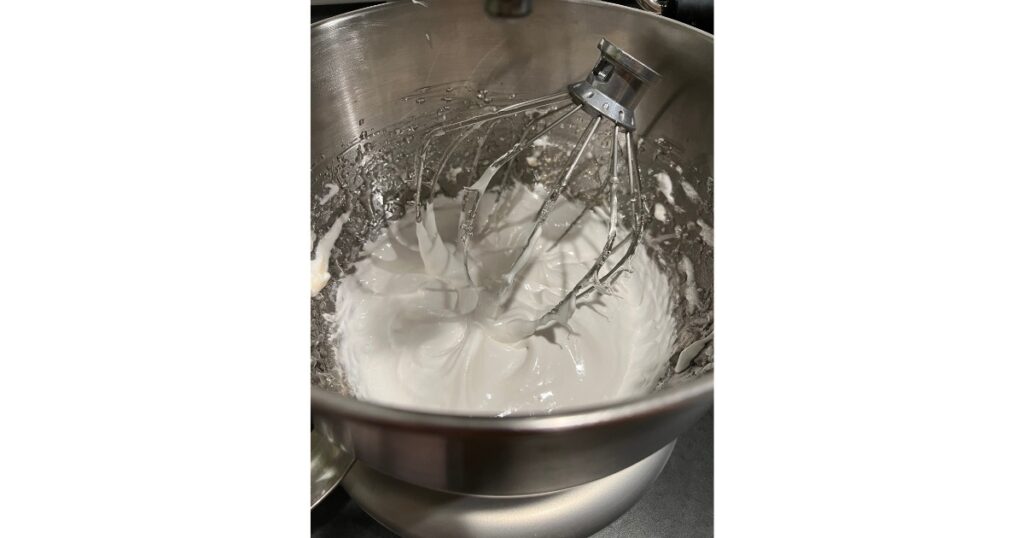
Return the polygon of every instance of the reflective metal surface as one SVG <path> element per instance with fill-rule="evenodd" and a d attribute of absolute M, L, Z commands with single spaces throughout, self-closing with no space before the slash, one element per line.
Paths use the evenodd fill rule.
<path fill-rule="evenodd" d="M 354 463 L 354 459 L 335 444 L 313 431 L 311 435 L 311 499 L 310 504 L 311 508 L 316 507 L 341 481 Z"/>
<path fill-rule="evenodd" d="M 712 153 L 713 57 L 710 35 L 649 13 L 605 3 L 548 0 L 537 3 L 528 17 L 509 19 L 487 17 L 479 2 L 390 3 L 327 20 L 312 27 L 312 165 L 327 161 L 364 132 L 390 125 L 423 111 L 410 96 L 419 88 L 469 80 L 483 88 L 516 93 L 521 100 L 548 94 L 585 77 L 594 60 L 594 45 L 604 36 L 663 75 L 636 110 L 639 137 L 662 139 L 684 150 L 682 164 L 699 190 L 713 173 Z M 648 396 L 601 407 L 534 417 L 487 418 L 442 415 L 402 410 L 362 402 L 312 386 L 313 415 L 317 430 L 348 449 L 363 464 L 400 480 L 436 490 L 485 495 L 529 494 L 556 491 L 602 478 L 636 463 L 668 444 L 707 410 L 712 400 L 713 374 L 673 384 Z M 710 267 L 697 267 L 696 281 L 704 290 L 712 287 Z"/>
<path fill-rule="evenodd" d="M 638 113 L 638 123 L 645 126 L 642 136 L 661 136 L 678 146 L 685 146 L 695 161 L 702 157 L 709 173 L 712 150 L 713 106 L 713 38 L 707 33 L 649 13 L 604 2 L 548 0 L 536 3 L 530 16 L 513 20 L 488 17 L 477 2 L 431 2 L 426 7 L 409 2 L 389 3 L 318 22 L 312 29 L 312 157 L 314 163 L 331 156 L 369 127 L 378 128 L 390 125 L 422 111 L 414 100 L 401 100 L 419 88 L 456 81 L 473 80 L 482 88 L 516 92 L 523 99 L 550 94 L 584 78 L 594 62 L 594 46 L 604 37 L 638 57 L 664 77 L 646 95 Z"/>
<path fill-rule="evenodd" d="M 584 105 L 585 110 L 593 116 L 601 115 L 628 131 L 636 130 L 634 109 L 641 99 L 648 85 L 656 82 L 661 78 L 658 73 L 605 39 L 601 39 L 598 45 L 601 55 L 601 59 L 585 80 L 570 85 L 569 92 L 576 102 Z"/>
<path fill-rule="evenodd" d="M 439 415 L 395 409 L 351 399 L 313 388 L 314 419 L 318 429 L 329 432 L 330 437 L 348 449 L 361 461 L 380 471 L 408 482 L 436 490 L 487 495 L 502 495 L 544 493 L 579 485 L 614 473 L 653 453 L 697 420 L 711 405 L 713 378 L 709 374 L 692 382 L 638 400 L 601 408 L 546 416 L 493 418 Z"/>
<path fill-rule="evenodd" d="M 663 9 L 663 5 L 666 0 L 637 0 L 637 5 L 643 9 L 656 13 L 661 13 Z"/>
<path fill-rule="evenodd" d="M 403 537 L 494 538 L 519 538 L 527 536 L 562 537 L 586 537 L 598 531 L 619 517 L 634 504 L 658 476 L 672 452 L 675 441 L 647 458 L 615 474 L 575 488 L 544 495 L 520 497 L 475 497 L 436 492 L 403 483 L 357 463 L 343 482 L 343 486 L 356 503 L 381 524 Z"/>

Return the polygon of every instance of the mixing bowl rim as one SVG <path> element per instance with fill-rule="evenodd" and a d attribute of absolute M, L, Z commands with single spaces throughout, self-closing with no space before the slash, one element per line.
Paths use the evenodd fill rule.
<path fill-rule="evenodd" d="M 697 34 L 713 42 L 713 35 L 703 30 L 655 13 L 622 5 L 605 2 L 598 0 L 559 0 L 566 3 L 596 6 L 609 9 L 626 11 L 643 17 L 647 17 L 684 28 Z M 311 31 L 320 27 L 342 22 L 347 19 L 361 16 L 374 11 L 399 8 L 399 6 L 410 5 L 403 2 L 384 2 L 384 3 L 355 10 L 330 17 L 311 24 Z"/>
<path fill-rule="evenodd" d="M 413 429 L 432 430 L 457 430 L 465 432 L 499 431 L 509 433 L 565 430 L 623 421 L 630 421 L 641 417 L 656 415 L 682 407 L 686 402 L 703 400 L 713 392 L 714 371 L 709 372 L 676 386 L 666 388 L 650 393 L 601 405 L 574 408 L 543 415 L 516 415 L 505 417 L 463 414 L 447 414 L 394 407 L 382 404 L 358 400 L 311 384 L 311 398 L 313 411 L 341 415 L 350 420 L 376 424 L 391 424 Z"/>

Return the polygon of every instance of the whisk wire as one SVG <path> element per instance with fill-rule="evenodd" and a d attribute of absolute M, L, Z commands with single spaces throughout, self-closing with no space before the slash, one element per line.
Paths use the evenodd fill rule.
<path fill-rule="evenodd" d="M 456 122 L 434 128 L 425 135 L 425 140 L 419 154 L 419 162 L 417 168 L 415 194 L 416 222 L 422 222 L 422 193 L 423 175 L 430 148 L 435 140 L 450 132 L 468 127 L 476 128 L 485 123 L 492 121 L 511 117 L 524 111 L 559 104 L 563 105 L 571 103 L 571 98 L 563 93 L 557 93 L 508 106 L 493 112 L 479 115 Z M 458 140 L 450 146 L 450 151 L 446 149 L 445 154 L 449 155 L 458 145 Z M 432 189 L 430 196 L 434 195 Z"/>
<path fill-rule="evenodd" d="M 477 231 L 477 214 L 485 192 L 489 191 L 494 176 L 524 151 L 576 113 L 582 111 L 591 117 L 537 212 L 524 245 L 519 247 L 508 270 L 501 275 L 496 307 L 506 308 L 520 274 L 535 256 L 544 226 L 577 170 L 604 119 L 612 123 L 610 168 L 607 173 L 599 172 L 593 192 L 577 191 L 573 193 L 590 200 L 579 216 L 567 226 L 557 241 L 561 241 L 589 211 L 599 212 L 600 220 L 607 223 L 607 236 L 599 254 L 571 289 L 549 310 L 535 320 L 519 320 L 509 325 L 513 334 L 523 337 L 558 323 L 567 326 L 577 302 L 593 292 L 610 293 L 615 280 L 626 271 L 651 219 L 638 162 L 638 144 L 634 134 L 637 127 L 634 110 L 648 86 L 661 77 L 655 71 L 603 38 L 598 45 L 602 57 L 585 79 L 569 85 L 566 91 L 526 101 L 435 128 L 427 133 L 416 164 L 415 202 L 417 223 L 423 219 L 423 178 L 432 146 L 445 136 L 458 132 L 441 152 L 427 191 L 428 206 L 436 194 L 438 181 L 458 147 L 487 124 L 486 134 L 478 139 L 470 173 L 475 175 L 486 141 L 498 121 L 523 113 L 528 120 L 514 145 L 491 162 L 472 184 L 462 188 L 462 203 L 459 219 L 457 252 L 461 257 L 466 278 L 472 283 L 469 261 L 470 244 Z M 499 207 L 500 191 L 482 229 L 488 230 Z M 629 246 L 602 277 L 601 272 L 624 244 Z M 623 187 L 620 175 L 623 147 L 627 175 Z M 626 237 L 619 238 L 623 220 L 628 222 Z M 512 166 L 508 166 L 501 184 L 508 180 Z M 619 214 L 622 205 L 628 209 L 628 218 Z M 540 124 L 551 116 L 558 116 L 548 124 Z M 625 204 L 619 199 L 623 193 L 626 197 Z M 605 202 L 594 201 L 603 197 Z"/>
<path fill-rule="evenodd" d="M 619 149 L 618 142 L 620 127 L 616 125 L 613 131 L 613 144 L 611 159 L 611 165 L 607 181 L 609 192 L 609 204 L 610 208 L 607 239 L 597 259 L 569 292 L 549 311 L 539 320 L 538 325 L 544 325 L 551 321 L 557 320 L 561 312 L 567 307 L 571 310 L 575 308 L 575 302 L 584 296 L 578 295 L 582 287 L 596 277 L 610 255 L 614 247 L 618 228 L 618 182 L 618 155 Z"/>
<path fill-rule="evenodd" d="M 489 165 L 474 184 L 463 189 L 463 201 L 459 227 L 459 246 L 464 255 L 464 264 L 467 277 L 472 282 L 468 267 L 468 255 L 469 245 L 475 229 L 476 216 L 483 193 L 487 190 L 494 175 L 506 164 L 512 160 L 539 138 L 545 135 L 577 111 L 581 109 L 581 105 L 577 105 L 531 137 L 527 138 L 530 128 L 540 120 L 540 118 L 533 120 L 520 140 L 511 148 Z"/>
<path fill-rule="evenodd" d="M 540 229 L 547 220 L 551 211 L 578 165 L 585 150 L 597 129 L 602 119 L 599 115 L 591 119 L 579 141 L 576 145 L 568 163 L 561 174 L 561 179 L 551 190 L 538 212 L 525 245 L 519 252 L 509 271 L 503 275 L 503 288 L 500 294 L 500 303 L 505 303 L 510 294 L 512 286 L 518 274 L 527 263 L 538 242 Z"/>
<path fill-rule="evenodd" d="M 629 176 L 628 184 L 630 203 L 632 210 L 633 229 L 631 233 L 631 239 L 626 252 L 605 276 L 598 279 L 597 284 L 583 290 L 576 298 L 581 300 L 599 286 L 606 286 L 616 278 L 625 268 L 625 264 L 632 258 L 649 222 L 648 211 L 641 195 L 642 191 L 642 177 L 640 173 L 636 157 L 636 145 L 632 132 L 626 132 L 627 167 Z"/>

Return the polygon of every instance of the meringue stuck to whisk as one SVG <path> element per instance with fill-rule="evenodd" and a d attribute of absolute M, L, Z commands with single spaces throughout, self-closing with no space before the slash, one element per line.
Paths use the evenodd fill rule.
<path fill-rule="evenodd" d="M 498 306 L 504 282 L 503 271 L 522 247 L 533 224 L 534 214 L 550 194 L 546 190 L 518 185 L 498 201 L 495 193 L 487 193 L 480 202 L 481 210 L 503 212 L 502 226 L 484 233 L 484 222 L 477 223 L 478 240 L 470 246 L 468 276 L 457 247 L 461 203 L 451 198 L 438 198 L 424 210 L 422 223 L 416 224 L 413 212 L 391 225 L 384 235 L 365 249 L 370 255 L 355 264 L 355 273 L 341 280 L 337 293 L 337 359 L 356 398 L 404 408 L 497 416 L 538 413 L 611 401 L 651 391 L 663 371 L 674 342 L 669 282 L 642 248 L 633 257 L 630 268 L 605 292 L 583 301 L 568 322 L 523 336 L 520 325 L 531 321 L 579 280 L 602 249 L 607 230 L 603 214 L 564 199 L 555 204 L 544 232 L 538 236 L 534 261 L 523 270 L 507 305 Z M 612 263 L 625 254 L 623 248 L 610 254 Z M 582 214 L 565 237 L 559 236 Z"/>

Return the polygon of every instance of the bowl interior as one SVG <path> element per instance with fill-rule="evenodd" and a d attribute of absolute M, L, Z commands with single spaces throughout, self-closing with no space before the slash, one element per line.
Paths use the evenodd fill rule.
<path fill-rule="evenodd" d="M 647 199 L 668 209 L 648 229 L 643 247 L 668 275 L 673 291 L 676 351 L 666 359 L 660 388 L 686 383 L 713 370 L 713 349 L 708 345 L 695 357 L 680 352 L 709 333 L 712 325 L 713 208 L 711 39 L 706 34 L 653 15 L 604 3 L 554 1 L 537 3 L 533 16 L 512 21 L 489 19 L 477 2 L 432 2 L 427 8 L 411 3 L 391 3 L 314 24 L 312 43 L 312 168 L 311 209 L 313 233 L 319 238 L 343 211 L 351 216 L 329 259 L 331 282 L 311 301 L 311 384 L 344 398 L 348 393 L 343 374 L 335 366 L 332 324 L 336 286 L 361 255 L 363 245 L 408 211 L 415 192 L 413 173 L 417 151 L 430 127 L 556 91 L 583 77 L 597 59 L 597 42 L 604 36 L 660 72 L 664 79 L 651 89 L 637 111 L 641 171 Z M 495 128 L 483 146 L 452 155 L 449 166 L 465 168 L 466 173 L 440 179 L 441 191 L 452 195 L 475 178 L 475 173 L 513 144 L 524 125 L 511 121 Z M 569 196 L 585 196 L 588 175 L 595 176 L 602 158 L 587 159 Z M 542 181 L 523 162 L 525 154 L 508 166 L 514 182 Z M 574 142 L 584 123 L 576 118 L 551 135 L 566 144 Z M 666 174 L 672 184 L 673 204 L 659 187 L 658 174 Z"/>

